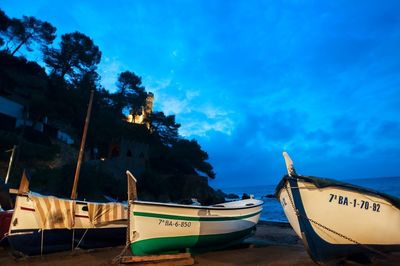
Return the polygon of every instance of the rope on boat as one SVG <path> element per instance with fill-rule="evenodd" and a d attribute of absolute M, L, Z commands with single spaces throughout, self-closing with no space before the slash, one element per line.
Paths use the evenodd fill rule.
<path fill-rule="evenodd" d="M 113 258 L 113 259 L 111 263 L 113 265 L 119 265 L 119 264 L 121 260 L 121 259 L 126 252 L 129 247 L 129 244 L 126 244 L 124 248 L 121 252 L 120 254 Z"/>
<path fill-rule="evenodd" d="M 41 229 L 41 257 L 43 254 L 43 245 L 44 231 L 45 230 Z"/>
<path fill-rule="evenodd" d="M 119 265 L 120 262 L 122 257 L 123 257 L 130 245 L 131 244 L 129 239 L 128 239 L 124 248 L 120 253 L 120 254 L 113 258 L 112 263 L 112 265 Z M 133 235 L 136 235 L 136 231 L 133 231 Z"/>
<path fill-rule="evenodd" d="M 72 236 L 71 251 L 75 250 L 74 249 L 74 243 L 75 233 L 75 229 L 72 229 Z"/>
<path fill-rule="evenodd" d="M 118 265 L 120 262 L 122 257 L 126 252 L 130 245 L 130 221 L 129 217 L 131 208 L 130 201 L 128 198 L 128 218 L 126 233 L 126 244 L 124 248 L 120 253 L 120 254 L 113 258 L 112 262 L 112 265 Z M 136 230 L 132 233 L 136 234 Z M 129 187 L 129 183 L 128 181 L 128 185 Z M 128 193 L 128 197 L 129 199 L 129 195 Z M 129 176 L 128 177 L 129 179 Z"/>
<path fill-rule="evenodd" d="M 77 249 L 78 248 L 81 242 L 85 236 L 88 231 L 88 228 L 87 228 L 79 241 L 76 247 L 74 248 Z"/>
<path fill-rule="evenodd" d="M 0 239 L 0 243 L 5 239 L 8 237 L 8 233 L 5 233 L 3 237 Z"/>
<path fill-rule="evenodd" d="M 387 258 L 390 256 L 389 255 L 382 252 L 365 244 L 363 244 L 355 240 L 336 231 L 312 219 L 308 217 L 304 214 L 304 215 L 301 214 L 295 206 L 292 198 L 287 186 L 288 183 L 285 184 L 285 189 L 287 193 L 292 207 L 297 217 L 301 217 L 326 230 L 334 234 L 358 245 L 366 249 L 383 257 Z"/>

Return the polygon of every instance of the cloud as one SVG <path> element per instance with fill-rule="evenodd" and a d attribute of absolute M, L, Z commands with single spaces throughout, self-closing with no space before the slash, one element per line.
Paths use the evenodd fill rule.
<path fill-rule="evenodd" d="M 79 30 L 92 37 L 103 53 L 103 60 L 99 68 L 104 86 L 111 90 L 120 71 L 130 70 L 143 77 L 143 83 L 147 90 L 155 93 L 155 110 L 176 115 L 177 122 L 183 124 L 179 132 L 188 138 L 197 138 L 209 155 L 218 177 L 212 184 L 222 186 L 237 184 L 261 184 L 276 182 L 285 171 L 281 153 L 284 149 L 290 152 L 301 173 L 333 177 L 368 177 L 398 174 L 400 134 L 400 49 L 400 18 L 398 14 L 400 3 L 392 1 L 376 3 L 372 1 L 334 1 L 320 2 L 316 5 L 314 1 L 259 2 L 247 1 L 215 1 L 204 3 L 200 1 L 153 3 L 146 1 L 122 1 L 117 5 L 111 2 L 100 5 L 95 1 L 72 1 L 49 4 L 43 0 L 34 2 L 21 0 L 18 4 L 6 0 L 4 10 L 15 16 L 22 13 L 34 15 L 56 24 L 59 34 Z"/>

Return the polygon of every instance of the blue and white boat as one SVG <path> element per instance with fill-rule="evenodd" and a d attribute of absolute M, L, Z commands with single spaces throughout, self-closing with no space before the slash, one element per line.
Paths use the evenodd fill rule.
<path fill-rule="evenodd" d="M 328 263 L 358 256 L 371 255 L 385 256 L 387 252 L 400 251 L 400 199 L 380 192 L 341 182 L 329 179 L 298 175 L 293 167 L 293 162 L 285 151 L 284 156 L 288 172 L 282 179 L 276 189 L 276 196 L 280 202 L 291 225 L 296 233 L 302 240 L 311 258 L 318 263 Z"/>
<path fill-rule="evenodd" d="M 101 203 L 64 199 L 51 196 L 45 196 L 27 191 L 17 193 L 15 207 L 12 213 L 11 221 L 6 238 L 15 255 L 35 255 L 70 250 L 78 247 L 89 249 L 122 245 L 126 243 L 127 213 L 127 205 L 120 203 Z"/>

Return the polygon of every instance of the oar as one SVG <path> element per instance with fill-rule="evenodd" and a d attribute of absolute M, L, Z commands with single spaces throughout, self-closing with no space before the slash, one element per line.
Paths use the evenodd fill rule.
<path fill-rule="evenodd" d="M 297 174 L 294 168 L 292 159 L 290 157 L 287 152 L 283 152 L 283 157 L 284 157 L 287 170 L 289 176 L 294 177 L 292 176 L 297 176 Z"/>

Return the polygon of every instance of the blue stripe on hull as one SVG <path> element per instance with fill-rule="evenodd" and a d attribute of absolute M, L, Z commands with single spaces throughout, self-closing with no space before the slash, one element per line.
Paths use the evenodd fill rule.
<path fill-rule="evenodd" d="M 13 250 L 20 252 L 26 255 L 36 255 L 41 254 L 41 239 L 42 233 L 37 230 L 22 230 L 17 234 L 13 234 L 8 236 L 8 240 L 10 245 Z M 56 229 L 52 230 L 47 230 L 43 231 L 43 253 L 51 253 L 60 251 L 64 251 L 72 248 L 72 230 L 62 229 Z"/>
<path fill-rule="evenodd" d="M 294 203 L 299 212 L 300 216 L 298 218 L 303 242 L 311 258 L 318 263 L 333 261 L 337 261 L 351 256 L 366 254 L 373 254 L 373 252 L 359 245 L 353 244 L 331 244 L 322 239 L 313 229 L 310 221 L 307 218 L 298 187 L 297 181 L 293 179 L 288 179 L 293 197 Z M 400 247 L 399 245 L 368 245 L 368 247 L 384 252 L 399 251 Z"/>
<path fill-rule="evenodd" d="M 87 249 L 96 248 L 109 247 L 113 246 L 124 245 L 126 241 L 126 230 L 125 226 L 120 228 L 94 229 L 89 229 L 80 243 L 78 247 Z M 19 234 L 13 234 L 8 236 L 8 241 L 12 249 L 27 255 L 37 255 L 41 254 L 41 242 L 42 232 L 37 230 L 19 230 L 12 233 L 21 233 Z M 72 250 L 72 244 L 73 230 L 63 229 L 55 229 L 51 230 L 43 230 L 43 254 L 63 251 Z M 86 230 L 84 229 L 75 229 L 74 236 L 74 247 L 78 244 Z"/>

